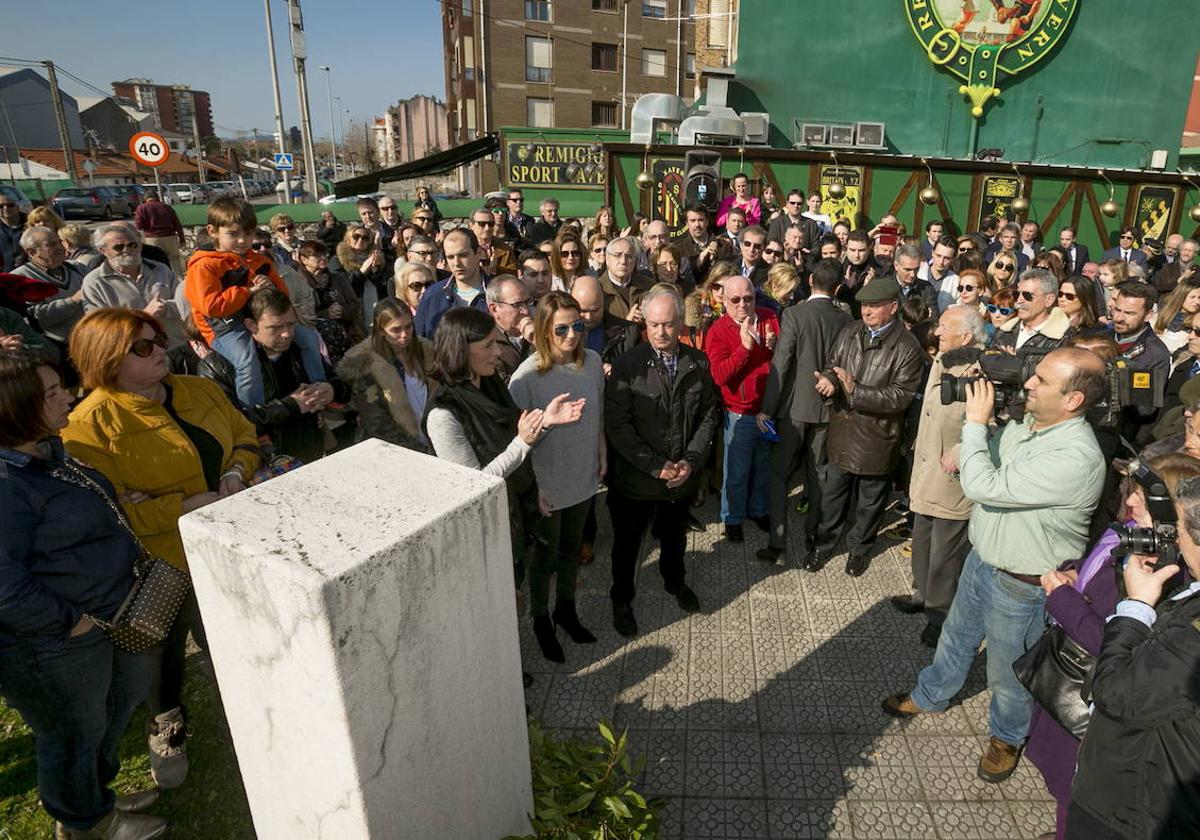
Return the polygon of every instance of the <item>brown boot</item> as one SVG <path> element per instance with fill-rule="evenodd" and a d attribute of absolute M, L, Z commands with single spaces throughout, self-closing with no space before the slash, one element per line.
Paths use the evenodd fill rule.
<path fill-rule="evenodd" d="M 926 712 L 912 701 L 910 693 L 906 692 L 902 692 L 886 697 L 882 702 L 882 710 L 889 716 L 902 719 L 909 719 Z"/>
<path fill-rule="evenodd" d="M 992 735 L 989 740 L 979 761 L 977 772 L 979 777 L 987 782 L 996 783 L 1003 782 L 1011 776 L 1017 765 L 1022 750 L 1022 746 L 1009 744 Z"/>

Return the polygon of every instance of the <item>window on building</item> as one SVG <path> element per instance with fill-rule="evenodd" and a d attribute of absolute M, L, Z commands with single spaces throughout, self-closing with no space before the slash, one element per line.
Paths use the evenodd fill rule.
<path fill-rule="evenodd" d="M 666 52 L 662 50 L 642 49 L 642 74 L 646 76 L 659 77 L 666 77 Z"/>
<path fill-rule="evenodd" d="M 618 59 L 617 46 L 609 44 L 592 44 L 592 70 L 615 72 L 618 70 Z"/>
<path fill-rule="evenodd" d="M 618 12 L 618 0 L 592 0 L 592 8 L 594 11 L 609 12 Z"/>
<path fill-rule="evenodd" d="M 667 0 L 642 0 L 642 13 L 644 17 L 657 18 L 666 18 Z"/>
<path fill-rule="evenodd" d="M 527 36 L 525 40 L 526 44 L 526 80 L 532 82 L 550 82 L 552 77 L 552 61 L 551 40 L 547 38 Z"/>
<path fill-rule="evenodd" d="M 467 36 L 462 37 L 462 73 L 464 80 L 475 80 L 474 53 L 474 49 L 473 36 Z"/>
<path fill-rule="evenodd" d="M 525 20 L 540 21 L 546 22 L 550 21 L 550 4 L 549 0 L 524 0 Z"/>
<path fill-rule="evenodd" d="M 467 131 L 474 131 L 476 128 L 476 100 L 472 98 L 465 99 L 465 120 Z"/>
<path fill-rule="evenodd" d="M 526 103 L 526 125 L 534 127 L 554 127 L 554 114 L 553 101 L 549 99 L 527 98 Z"/>
<path fill-rule="evenodd" d="M 473 16 L 473 4 L 474 0 L 462 0 L 462 16 L 465 18 Z"/>
<path fill-rule="evenodd" d="M 730 4 L 729 0 L 710 0 L 709 9 L 707 46 L 711 48 L 726 49 L 728 45 L 729 19 Z"/>
<path fill-rule="evenodd" d="M 687 79 L 694 79 L 696 75 L 695 62 L 695 54 L 688 53 L 685 58 L 685 75 Z"/>
<path fill-rule="evenodd" d="M 618 126 L 618 103 L 611 101 L 603 102 L 593 101 L 591 104 L 591 122 L 593 127 L 609 127 L 614 128 Z"/>
<path fill-rule="evenodd" d="M 690 18 L 694 18 L 696 14 L 696 0 L 687 0 L 685 7 L 685 15 Z"/>

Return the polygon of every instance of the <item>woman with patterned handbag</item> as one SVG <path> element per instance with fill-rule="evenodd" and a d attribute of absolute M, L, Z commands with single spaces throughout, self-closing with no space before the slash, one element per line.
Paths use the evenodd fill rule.
<path fill-rule="evenodd" d="M 40 798 L 47 812 L 60 823 L 57 837 L 121 836 L 143 840 L 161 835 L 168 825 L 162 818 L 135 813 L 153 804 L 158 793 L 148 791 L 117 797 L 108 787 L 119 771 L 118 744 L 137 705 L 147 696 L 154 662 L 149 655 L 127 653 L 114 646 L 95 624 L 113 618 L 132 587 L 137 545 L 110 508 L 116 495 L 104 475 L 66 456 L 57 432 L 66 424 L 71 398 L 61 387 L 58 373 L 38 357 L 22 352 L 0 351 L 0 694 L 35 733 Z"/>
<path fill-rule="evenodd" d="M 181 515 L 241 490 L 260 462 L 255 427 L 235 408 L 218 385 L 204 378 L 169 374 L 165 335 L 157 321 L 142 311 L 126 309 L 98 309 L 83 317 L 70 336 L 70 355 L 90 393 L 75 407 L 62 437 L 68 451 L 103 474 L 114 487 L 132 529 L 150 553 L 183 570 L 187 567 L 177 522 Z M 200 647 L 206 646 L 195 593 L 189 593 L 166 640 L 155 650 L 159 659 L 147 704 L 149 709 L 148 734 L 152 775 L 160 788 L 178 787 L 187 775 L 185 711 L 181 703 L 186 640 L 189 630 Z"/>

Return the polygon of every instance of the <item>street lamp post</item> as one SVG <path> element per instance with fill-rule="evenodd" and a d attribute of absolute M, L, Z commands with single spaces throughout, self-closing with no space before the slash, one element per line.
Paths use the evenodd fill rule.
<path fill-rule="evenodd" d="M 333 161 L 334 179 L 336 182 L 338 175 L 337 150 L 337 135 L 334 120 L 334 116 L 333 99 L 331 81 L 331 67 L 322 64 L 319 69 L 325 72 L 327 81 L 327 89 L 330 125 L 331 150 Z"/>

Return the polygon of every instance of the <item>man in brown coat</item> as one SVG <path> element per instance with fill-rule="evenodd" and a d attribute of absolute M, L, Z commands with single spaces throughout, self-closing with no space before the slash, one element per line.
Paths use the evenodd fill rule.
<path fill-rule="evenodd" d="M 606 250 L 606 270 L 598 277 L 605 300 L 605 311 L 616 317 L 635 322 L 643 322 L 640 305 L 641 296 L 654 285 L 654 277 L 636 270 L 636 245 L 631 237 L 620 237 L 609 241 Z"/>
<path fill-rule="evenodd" d="M 845 325 L 837 336 L 825 371 L 814 372 L 816 391 L 832 405 L 828 436 L 828 464 L 815 547 L 801 565 L 806 571 L 817 572 L 828 562 L 843 530 L 856 488 L 858 497 L 854 519 L 846 535 L 848 554 L 845 573 L 856 578 L 866 572 L 889 492 L 890 474 L 900 459 L 905 412 L 920 385 L 925 359 L 921 345 L 897 319 L 899 286 L 892 277 L 875 278 L 858 290 L 855 299 L 861 310 L 861 320 Z"/>
<path fill-rule="evenodd" d="M 938 339 L 938 352 L 930 372 L 921 405 L 909 494 L 914 521 L 912 543 L 913 594 L 891 597 L 894 608 L 909 614 L 924 611 L 928 621 L 920 641 L 935 649 L 969 549 L 968 524 L 972 503 L 965 497 L 958 479 L 957 463 L 965 412 L 965 402 L 942 403 L 942 374 L 961 377 L 974 371 L 986 337 L 984 322 L 975 306 L 952 305 L 941 314 L 935 332 Z"/>

